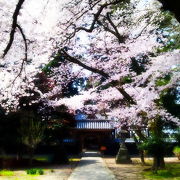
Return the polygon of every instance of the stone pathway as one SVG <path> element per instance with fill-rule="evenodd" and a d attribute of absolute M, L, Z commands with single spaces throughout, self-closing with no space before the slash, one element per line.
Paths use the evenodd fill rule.
<path fill-rule="evenodd" d="M 78 165 L 72 173 L 68 179 L 69 180 L 116 180 L 114 175 L 112 173 L 106 166 L 103 160 L 100 156 L 100 153 L 98 152 L 85 152 L 82 157 Z"/>

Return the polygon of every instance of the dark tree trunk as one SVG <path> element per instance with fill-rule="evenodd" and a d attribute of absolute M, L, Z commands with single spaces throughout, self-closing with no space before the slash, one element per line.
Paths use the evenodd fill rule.
<path fill-rule="evenodd" d="M 156 157 L 153 157 L 153 163 L 152 168 L 153 172 L 157 174 L 158 166 L 158 157 L 154 156 Z"/>
<path fill-rule="evenodd" d="M 162 156 L 154 156 L 153 159 L 153 164 L 152 169 L 154 173 L 158 173 L 157 172 L 158 169 L 162 169 L 166 167 L 165 166 L 164 157 Z"/>
<path fill-rule="evenodd" d="M 140 150 L 140 157 L 142 165 L 145 165 L 144 155 L 144 151 L 142 150 Z"/>
<path fill-rule="evenodd" d="M 159 159 L 159 165 L 160 169 L 166 168 L 165 167 L 165 163 L 164 158 L 162 155 Z"/>
<path fill-rule="evenodd" d="M 32 166 L 33 161 L 34 149 L 33 148 L 29 148 L 29 166 Z"/>

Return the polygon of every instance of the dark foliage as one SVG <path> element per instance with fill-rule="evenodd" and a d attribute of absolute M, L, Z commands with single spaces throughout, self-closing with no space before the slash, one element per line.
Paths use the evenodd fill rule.
<path fill-rule="evenodd" d="M 173 115 L 179 118 L 180 118 L 180 104 L 178 104 L 176 103 L 177 97 L 177 91 L 174 87 L 174 89 L 170 88 L 171 89 L 166 89 L 161 93 L 160 98 L 157 102 L 158 104 L 163 106 L 163 107 L 167 109 L 167 111 L 171 113 Z"/>
<path fill-rule="evenodd" d="M 174 1 L 170 0 L 159 0 L 163 5 L 163 9 L 166 10 L 168 10 L 172 12 L 172 14 L 173 12 L 175 16 L 180 23 L 180 1 L 178 0 L 172 0 Z"/>
<path fill-rule="evenodd" d="M 148 64 L 149 60 L 148 56 L 144 54 L 139 54 L 138 56 L 134 57 L 131 58 L 131 61 L 130 70 L 136 72 L 138 76 L 139 75 L 141 74 L 141 73 L 146 71 L 146 65 Z"/>
<path fill-rule="evenodd" d="M 70 82 L 67 86 L 67 87 L 64 88 L 63 93 L 64 96 L 68 97 L 76 95 L 78 95 L 80 91 L 86 88 L 86 86 L 87 78 L 79 78 L 77 79 L 76 79 Z"/>

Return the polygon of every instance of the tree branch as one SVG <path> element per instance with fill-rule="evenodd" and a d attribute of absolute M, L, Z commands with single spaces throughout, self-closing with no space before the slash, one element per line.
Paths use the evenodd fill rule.
<path fill-rule="evenodd" d="M 22 28 L 21 27 L 21 26 L 17 24 L 16 26 L 19 30 L 23 38 L 25 47 L 25 56 L 23 60 L 22 61 L 20 70 L 18 74 L 13 81 L 12 84 L 14 84 L 15 80 L 21 75 L 25 62 L 27 62 L 27 56 L 28 58 L 27 51 L 28 47 L 27 44 L 27 40 Z"/>
<path fill-rule="evenodd" d="M 136 104 L 136 103 L 132 97 L 126 92 L 122 86 L 119 86 L 115 88 L 124 96 L 124 98 L 131 104 Z"/>
<path fill-rule="evenodd" d="M 59 51 L 61 55 L 65 57 L 65 59 L 69 61 L 70 62 L 74 63 L 92 72 L 100 75 L 107 79 L 111 78 L 110 77 L 109 74 L 106 73 L 102 70 L 97 69 L 92 67 L 90 67 L 86 65 L 74 57 L 70 56 L 65 50 L 62 49 Z M 111 80 L 110 85 L 116 88 L 123 96 L 130 104 L 136 104 L 136 103 L 133 99 L 124 89 L 118 82 L 119 81 L 112 81 Z"/>
<path fill-rule="evenodd" d="M 27 44 L 27 40 L 22 28 L 21 27 L 21 26 L 17 24 L 17 28 L 19 29 L 24 41 L 25 49 L 25 56 L 24 60 L 27 61 L 27 51 L 28 47 Z"/>
<path fill-rule="evenodd" d="M 117 28 L 113 22 L 110 17 L 110 13 L 108 13 L 106 14 L 107 20 L 108 20 L 110 24 L 113 28 L 115 32 L 114 34 L 118 39 L 119 43 L 123 43 L 125 39 L 125 37 L 119 34 L 119 32 Z"/>
<path fill-rule="evenodd" d="M 70 56 L 65 50 L 62 49 L 58 52 L 62 53 L 60 54 L 66 58 L 66 60 L 67 60 L 84 68 L 85 69 L 86 69 L 94 73 L 96 73 L 106 78 L 107 80 L 109 77 L 109 75 L 103 71 L 92 67 L 90 67 L 86 65 L 74 57 Z"/>
<path fill-rule="evenodd" d="M 8 43 L 5 49 L 3 54 L 3 58 L 5 57 L 12 45 L 14 39 L 14 35 L 16 30 L 17 24 L 17 18 L 19 14 L 20 8 L 21 10 L 22 4 L 23 4 L 25 0 L 19 0 L 13 15 L 13 20 L 10 34 L 10 38 Z"/>
<path fill-rule="evenodd" d="M 76 32 L 77 31 L 83 30 L 87 32 L 92 32 L 94 29 L 94 27 L 96 23 L 97 22 L 100 15 L 104 8 L 108 7 L 110 5 L 115 5 L 121 2 L 121 0 L 116 0 L 114 1 L 109 3 L 105 3 L 102 5 L 100 7 L 96 14 L 94 14 L 94 18 L 90 28 L 89 29 L 82 27 L 80 27 L 76 28 Z"/>
<path fill-rule="evenodd" d="M 109 32 L 115 36 L 116 36 L 116 33 L 107 26 L 102 23 L 102 22 L 98 20 L 97 23 L 104 28 L 104 30 Z"/>

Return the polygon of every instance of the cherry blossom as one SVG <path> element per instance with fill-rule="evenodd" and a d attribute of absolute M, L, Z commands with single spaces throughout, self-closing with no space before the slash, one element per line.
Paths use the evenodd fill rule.
<path fill-rule="evenodd" d="M 12 45 L 4 57 L 2 56 L 9 41 L 9 36 L 11 29 L 13 12 L 16 6 L 19 1 L 11 1 L 1 2 L 0 14 L 2 18 L 0 22 L 1 27 L 0 38 L 0 76 L 1 80 L 0 89 L 0 101 L 2 106 L 9 110 L 17 110 L 18 106 L 19 98 L 23 96 L 34 96 L 27 90 L 32 90 L 40 95 L 38 101 L 45 99 L 49 106 L 56 107 L 65 104 L 71 110 L 81 109 L 87 113 L 100 113 L 110 118 L 119 120 L 119 126 L 134 126 L 132 125 L 146 126 L 148 121 L 157 115 L 161 115 L 163 118 L 180 124 L 178 117 L 174 117 L 165 109 L 157 105 L 155 101 L 160 98 L 160 93 L 165 89 L 177 86 L 180 76 L 179 72 L 174 69 L 179 66 L 180 50 L 173 50 L 169 52 L 157 53 L 157 49 L 165 45 L 158 42 L 159 35 L 163 39 L 164 43 L 168 41 L 159 31 L 158 22 L 164 20 L 160 9 L 162 5 L 155 0 L 150 0 L 144 1 L 140 0 L 122 1 L 115 0 L 77 1 L 57 1 L 53 0 L 41 1 L 30 0 L 24 1 L 17 17 L 17 22 L 20 28 L 16 28 Z M 63 92 L 70 82 L 83 77 L 87 77 L 90 87 L 71 97 L 64 97 Z M 143 65 L 144 70 L 139 74 L 131 69 L 133 59 L 137 59 L 139 57 L 147 57 L 146 61 Z M 171 80 L 165 86 L 156 86 L 157 79 L 163 77 L 168 74 L 171 74 Z M 47 91 L 44 90 L 37 85 L 38 77 L 44 73 L 46 82 L 43 86 L 48 86 Z M 49 66 L 49 74 L 43 69 L 56 58 L 58 59 L 55 66 Z M 129 77 L 129 83 L 124 81 Z M 26 41 L 22 38 L 24 33 Z M 178 24 L 175 19 L 173 23 Z M 92 103 L 87 103 L 90 99 Z"/>

